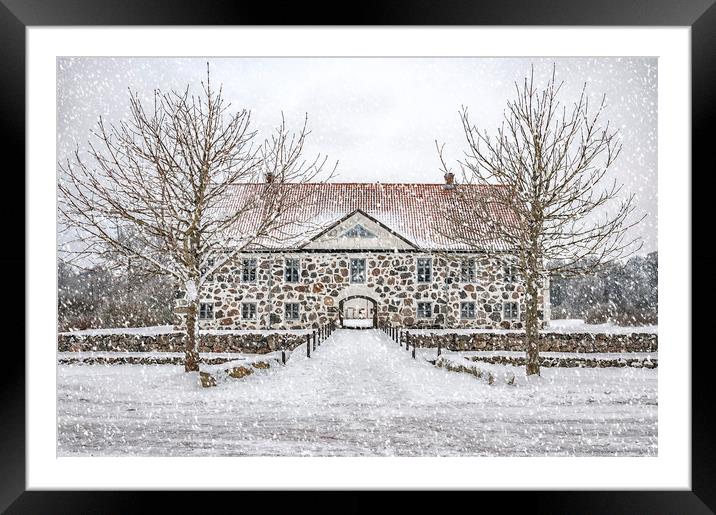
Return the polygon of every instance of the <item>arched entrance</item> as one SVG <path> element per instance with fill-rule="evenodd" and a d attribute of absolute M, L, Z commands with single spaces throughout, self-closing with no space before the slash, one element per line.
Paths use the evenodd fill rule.
<path fill-rule="evenodd" d="M 342 328 L 377 328 L 377 302 L 370 297 L 362 295 L 353 295 L 344 298 L 339 301 L 339 321 Z"/>

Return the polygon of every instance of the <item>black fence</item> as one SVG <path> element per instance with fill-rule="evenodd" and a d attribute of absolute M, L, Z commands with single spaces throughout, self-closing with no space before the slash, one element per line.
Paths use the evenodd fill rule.
<path fill-rule="evenodd" d="M 401 329 L 399 327 L 388 324 L 380 324 L 380 329 L 388 335 L 394 342 L 398 343 L 401 348 L 404 347 L 407 353 L 411 351 L 411 344 L 412 342 L 412 358 L 416 359 L 416 347 L 414 341 L 411 342 L 411 336 L 409 331 Z M 442 350 L 438 347 L 438 356 Z"/>
<path fill-rule="evenodd" d="M 307 357 L 311 359 L 312 352 L 316 353 L 317 347 L 320 347 L 322 342 L 326 341 L 336 329 L 336 321 L 331 321 L 322 325 L 321 325 L 310 333 L 306 335 L 306 347 Z"/>

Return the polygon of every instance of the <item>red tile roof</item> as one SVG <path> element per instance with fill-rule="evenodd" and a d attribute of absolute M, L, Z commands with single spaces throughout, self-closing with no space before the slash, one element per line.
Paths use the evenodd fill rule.
<path fill-rule="evenodd" d="M 269 236 L 256 241 L 251 248 L 296 249 L 307 243 L 324 230 L 357 210 L 363 211 L 422 250 L 508 250 L 505 244 L 488 234 L 488 230 L 472 213 L 466 204 L 470 195 L 464 196 L 442 184 L 348 183 L 301 183 L 275 185 L 288 207 L 282 214 L 283 224 Z M 253 183 L 231 185 L 223 208 L 233 212 L 261 198 L 266 185 Z M 235 236 L 256 230 L 260 211 L 257 205 L 252 208 L 234 226 Z M 515 223 L 514 214 L 494 204 L 495 218 L 507 223 Z M 489 194 L 491 187 L 467 185 L 459 185 L 460 189 L 470 188 L 470 194 Z M 471 239 L 481 241 L 478 249 L 459 240 L 461 235 L 471 235 Z M 456 209 L 461 211 L 461 223 L 455 222 L 454 218 L 445 215 Z"/>

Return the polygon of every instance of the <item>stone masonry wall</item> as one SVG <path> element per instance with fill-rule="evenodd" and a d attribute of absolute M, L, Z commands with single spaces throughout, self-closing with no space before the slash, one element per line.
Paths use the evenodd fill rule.
<path fill-rule="evenodd" d="M 572 333 L 568 334 L 554 333 L 541 334 L 540 351 L 598 353 L 617 352 L 658 352 L 657 335 L 648 333 L 614 334 Z M 170 333 L 158 335 L 117 334 L 105 335 L 75 335 L 61 334 L 58 338 L 58 350 L 62 352 L 75 351 L 158 352 L 183 352 L 182 333 Z M 227 333 L 223 334 L 201 334 L 200 339 L 200 352 L 238 352 L 262 354 L 283 349 L 292 350 L 305 342 L 306 334 L 282 333 L 250 333 L 238 335 Z M 418 347 L 435 347 L 439 344 L 446 349 L 456 351 L 524 351 L 523 334 L 517 333 L 498 334 L 494 333 L 476 333 L 468 335 L 442 333 L 433 335 L 410 335 L 410 342 Z"/>
<path fill-rule="evenodd" d="M 58 336 L 58 351 L 63 352 L 71 352 L 75 351 L 84 352 L 94 351 L 131 352 L 183 352 L 184 348 L 182 332 L 156 335 L 115 334 L 105 335 L 72 335 L 62 334 Z M 281 333 L 263 334 L 259 333 L 239 334 L 205 334 L 200 335 L 200 352 L 227 352 L 264 354 L 278 350 L 292 350 L 307 340 L 305 334 Z"/>
<path fill-rule="evenodd" d="M 366 252 L 327 253 L 319 252 L 256 254 L 238 255 L 234 261 L 217 271 L 201 292 L 201 300 L 214 303 L 214 319 L 200 321 L 201 329 L 294 329 L 315 327 L 337 318 L 341 300 L 354 296 L 368 297 L 376 302 L 379 323 L 388 323 L 409 328 L 429 327 L 521 329 L 524 323 L 524 284 L 505 280 L 505 264 L 499 259 L 477 254 L 457 254 L 448 258 L 427 253 L 409 252 Z M 350 283 L 350 258 L 366 258 L 366 281 L 361 284 Z M 241 261 L 244 257 L 257 259 L 257 277 L 254 283 L 241 283 Z M 284 262 L 286 258 L 300 258 L 300 282 L 292 283 L 284 281 Z M 417 283 L 417 258 L 432 257 L 432 282 Z M 459 281 L 461 260 L 473 257 L 476 261 L 476 278 L 468 283 Z M 520 316 L 515 320 L 505 320 L 502 302 L 518 302 Z M 430 319 L 417 319 L 417 302 L 432 302 L 434 314 Z M 463 319 L 460 315 L 460 302 L 476 302 L 475 319 Z M 284 303 L 300 303 L 299 320 L 285 320 Z M 242 303 L 256 303 L 256 319 L 242 319 Z M 177 325 L 182 323 L 182 315 L 178 315 Z"/>
<path fill-rule="evenodd" d="M 633 352 L 658 352 L 658 334 L 646 333 L 616 334 L 594 333 L 540 333 L 540 351 L 545 352 L 610 353 Z M 452 351 L 525 351 L 524 340 L 524 334 L 516 333 L 476 333 L 467 335 L 442 333 L 429 335 L 409 334 L 410 344 L 419 347 L 436 347 L 439 342 L 442 347 Z"/>

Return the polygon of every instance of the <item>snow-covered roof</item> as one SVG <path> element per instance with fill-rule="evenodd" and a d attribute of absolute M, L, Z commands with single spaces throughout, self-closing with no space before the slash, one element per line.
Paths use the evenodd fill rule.
<path fill-rule="evenodd" d="M 289 183 L 272 186 L 283 196 L 283 204 L 288 206 L 281 215 L 282 222 L 270 235 L 256 240 L 250 249 L 298 249 L 354 212 L 361 211 L 396 233 L 419 250 L 477 250 L 504 251 L 509 250 L 504 242 L 498 241 L 478 219 L 467 204 L 475 193 L 489 195 L 493 187 L 487 186 L 463 185 L 453 188 L 440 184 L 354 183 Z M 235 237 L 255 231 L 262 217 L 261 203 L 256 204 L 256 199 L 261 199 L 267 185 L 260 183 L 243 183 L 230 186 L 222 208 L 235 211 L 249 205 L 253 206 L 233 227 Z M 515 224 L 515 215 L 497 203 L 493 203 L 494 218 L 505 224 Z M 460 211 L 459 222 L 448 213 Z M 480 242 L 478 247 L 466 244 L 465 240 Z M 466 189 L 470 189 L 470 195 L 459 194 Z"/>

